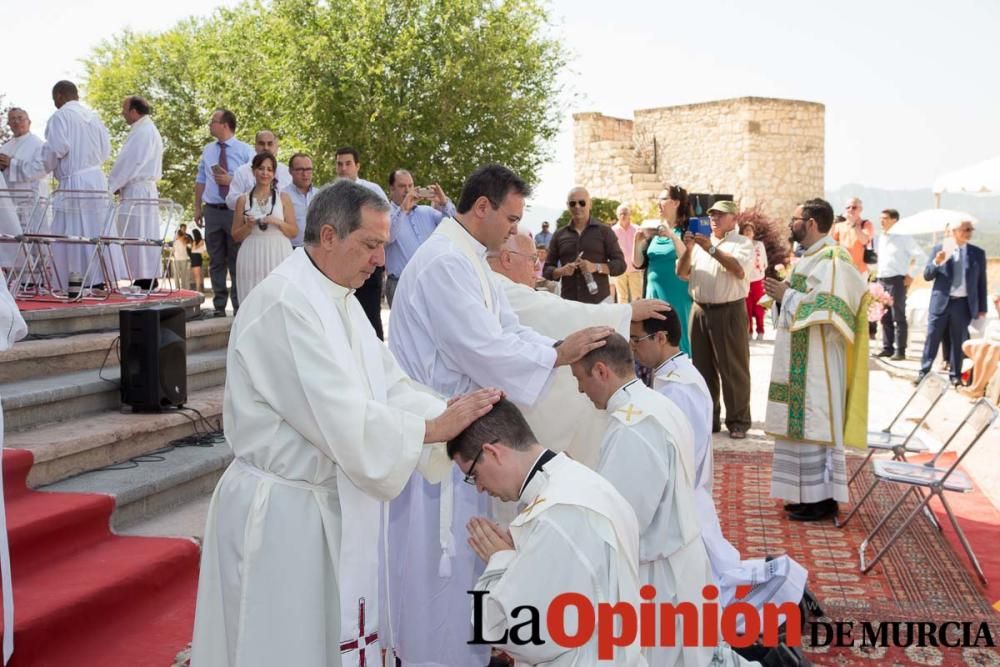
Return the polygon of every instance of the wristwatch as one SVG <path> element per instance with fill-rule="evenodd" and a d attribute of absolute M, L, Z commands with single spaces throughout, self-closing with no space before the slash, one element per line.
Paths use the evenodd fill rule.
<path fill-rule="evenodd" d="M 716 246 L 713 245 L 709 247 L 708 252 L 712 257 L 716 254 L 717 250 Z"/>

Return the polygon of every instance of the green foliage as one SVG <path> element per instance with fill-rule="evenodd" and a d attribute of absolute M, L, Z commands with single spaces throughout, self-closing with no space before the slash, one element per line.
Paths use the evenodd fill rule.
<path fill-rule="evenodd" d="M 617 221 L 616 208 L 622 203 L 616 200 L 594 197 L 591 201 L 591 216 L 596 219 L 607 224 L 613 224 Z M 566 208 L 556 220 L 556 228 L 558 229 L 567 225 L 570 220 L 570 213 Z"/>
<path fill-rule="evenodd" d="M 11 105 L 6 102 L 5 95 L 0 94 L 0 146 L 12 138 L 12 132 L 7 124 L 7 115 L 11 107 Z"/>
<path fill-rule="evenodd" d="M 128 94 L 142 94 L 150 101 L 165 144 L 163 195 L 190 206 L 196 165 L 202 146 L 210 141 L 206 122 L 215 107 L 231 108 L 238 120 L 237 136 L 251 143 L 255 130 L 272 128 L 280 138 L 282 161 L 299 149 L 314 156 L 317 184 L 333 179 L 335 148 L 351 144 L 361 153 L 361 176 L 386 186 L 389 172 L 402 166 L 413 172 L 418 184 L 437 182 L 455 199 L 467 174 L 485 162 L 503 162 L 531 182 L 548 155 L 561 112 L 556 76 L 566 59 L 561 45 L 547 36 L 547 16 L 541 0 L 276 0 L 266 4 L 252 0 L 232 9 L 221 9 L 212 18 L 184 21 L 161 35 L 138 35 L 126 32 L 100 45 L 85 62 L 87 99 L 109 125 L 116 147 L 124 140 L 127 129 L 119 117 L 121 100 Z"/>

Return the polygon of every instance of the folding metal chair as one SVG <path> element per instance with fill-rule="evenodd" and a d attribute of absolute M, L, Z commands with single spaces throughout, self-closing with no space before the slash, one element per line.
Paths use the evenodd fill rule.
<path fill-rule="evenodd" d="M 926 453 L 930 447 L 920 432 L 921 427 L 925 424 L 927 417 L 948 390 L 950 385 L 946 377 L 936 373 L 927 373 L 889 423 L 881 431 L 869 431 L 867 435 L 868 454 L 848 480 L 849 487 L 876 452 L 891 452 L 893 460 L 906 461 L 906 453 Z M 904 433 L 899 431 L 897 424 L 913 419 L 914 426 Z"/>
<path fill-rule="evenodd" d="M 93 274 L 99 267 L 101 271 L 100 281 L 111 290 L 115 288 L 115 277 L 107 271 L 100 235 L 107 227 L 109 218 L 115 214 L 116 207 L 109 192 L 97 190 L 57 190 L 49 200 L 44 219 L 51 213 L 52 231 L 37 229 L 24 235 L 26 243 L 38 254 L 38 261 L 32 265 L 27 279 L 38 287 L 34 298 L 60 301 L 105 300 L 111 292 L 96 296 L 88 287 L 94 283 Z M 67 273 L 81 271 L 82 287 L 76 295 L 69 292 L 69 275 L 61 275 L 60 266 L 63 262 Z M 56 246 L 66 253 L 65 262 L 57 260 L 54 250 Z M 90 250 L 77 253 L 81 246 L 91 246 Z"/>
<path fill-rule="evenodd" d="M 101 237 L 101 241 L 106 247 L 115 249 L 123 255 L 126 276 L 130 283 L 134 283 L 138 278 L 146 279 L 146 276 L 138 276 L 133 265 L 133 252 L 155 249 L 156 255 L 157 274 L 150 279 L 148 289 L 142 289 L 132 286 L 129 291 L 132 295 L 144 298 L 149 296 L 153 289 L 153 285 L 166 276 L 163 258 L 163 248 L 169 245 L 169 239 L 176 228 L 183 213 L 182 207 L 169 199 L 135 198 L 137 199 L 121 199 L 117 209 L 117 213 L 109 222 L 110 229 Z M 151 236 L 150 221 L 155 227 L 155 233 Z M 106 258 L 113 253 L 105 253 Z"/>
<path fill-rule="evenodd" d="M 944 508 L 954 529 L 982 583 L 987 585 L 987 579 L 945 496 L 945 491 L 967 493 L 973 490 L 972 481 L 958 466 L 1000 415 L 1000 410 L 983 397 L 975 403 L 969 413 L 947 440 L 944 447 L 927 463 L 919 464 L 883 459 L 874 461 L 875 486 L 883 481 L 904 485 L 909 487 L 859 546 L 860 568 L 866 574 L 885 554 L 894 544 L 920 511 L 927 508 L 932 497 L 937 497 Z M 868 563 L 865 557 L 866 551 L 873 538 L 887 523 L 914 489 L 924 489 L 928 491 L 882 548 L 876 552 L 872 560 Z M 941 455 L 953 441 L 960 452 L 950 467 L 937 467 L 936 463 Z M 960 433 L 967 437 L 967 445 L 957 439 Z"/>
<path fill-rule="evenodd" d="M 47 206 L 47 198 L 39 197 L 31 190 L 4 188 L 0 190 L 0 245 L 5 246 L 0 249 L 1 264 L 7 269 L 8 289 L 15 298 L 23 298 L 23 286 L 20 279 L 27 267 L 32 266 L 38 258 L 30 252 L 30 246 L 25 238 L 25 233 L 31 233 L 44 226 L 44 212 Z"/>

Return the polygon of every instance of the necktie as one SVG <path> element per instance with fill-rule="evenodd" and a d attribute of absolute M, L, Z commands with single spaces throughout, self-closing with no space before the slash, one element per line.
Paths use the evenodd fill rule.
<path fill-rule="evenodd" d="M 959 246 L 955 251 L 953 255 L 952 280 L 952 290 L 957 289 L 962 285 L 964 276 L 964 264 L 962 260 L 962 250 Z"/>
<path fill-rule="evenodd" d="M 227 153 L 226 154 L 227 147 L 225 143 L 220 141 L 219 143 L 219 158 L 218 165 L 228 172 L 228 168 Z M 218 189 L 220 196 L 224 198 L 227 197 L 229 190 L 229 185 L 223 185 L 218 185 Z"/>

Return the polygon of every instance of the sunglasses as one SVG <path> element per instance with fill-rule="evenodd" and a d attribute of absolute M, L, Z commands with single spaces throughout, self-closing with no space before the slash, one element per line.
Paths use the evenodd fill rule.
<path fill-rule="evenodd" d="M 571 209 L 578 206 L 582 208 L 587 206 L 586 200 L 570 200 L 567 204 Z"/>

